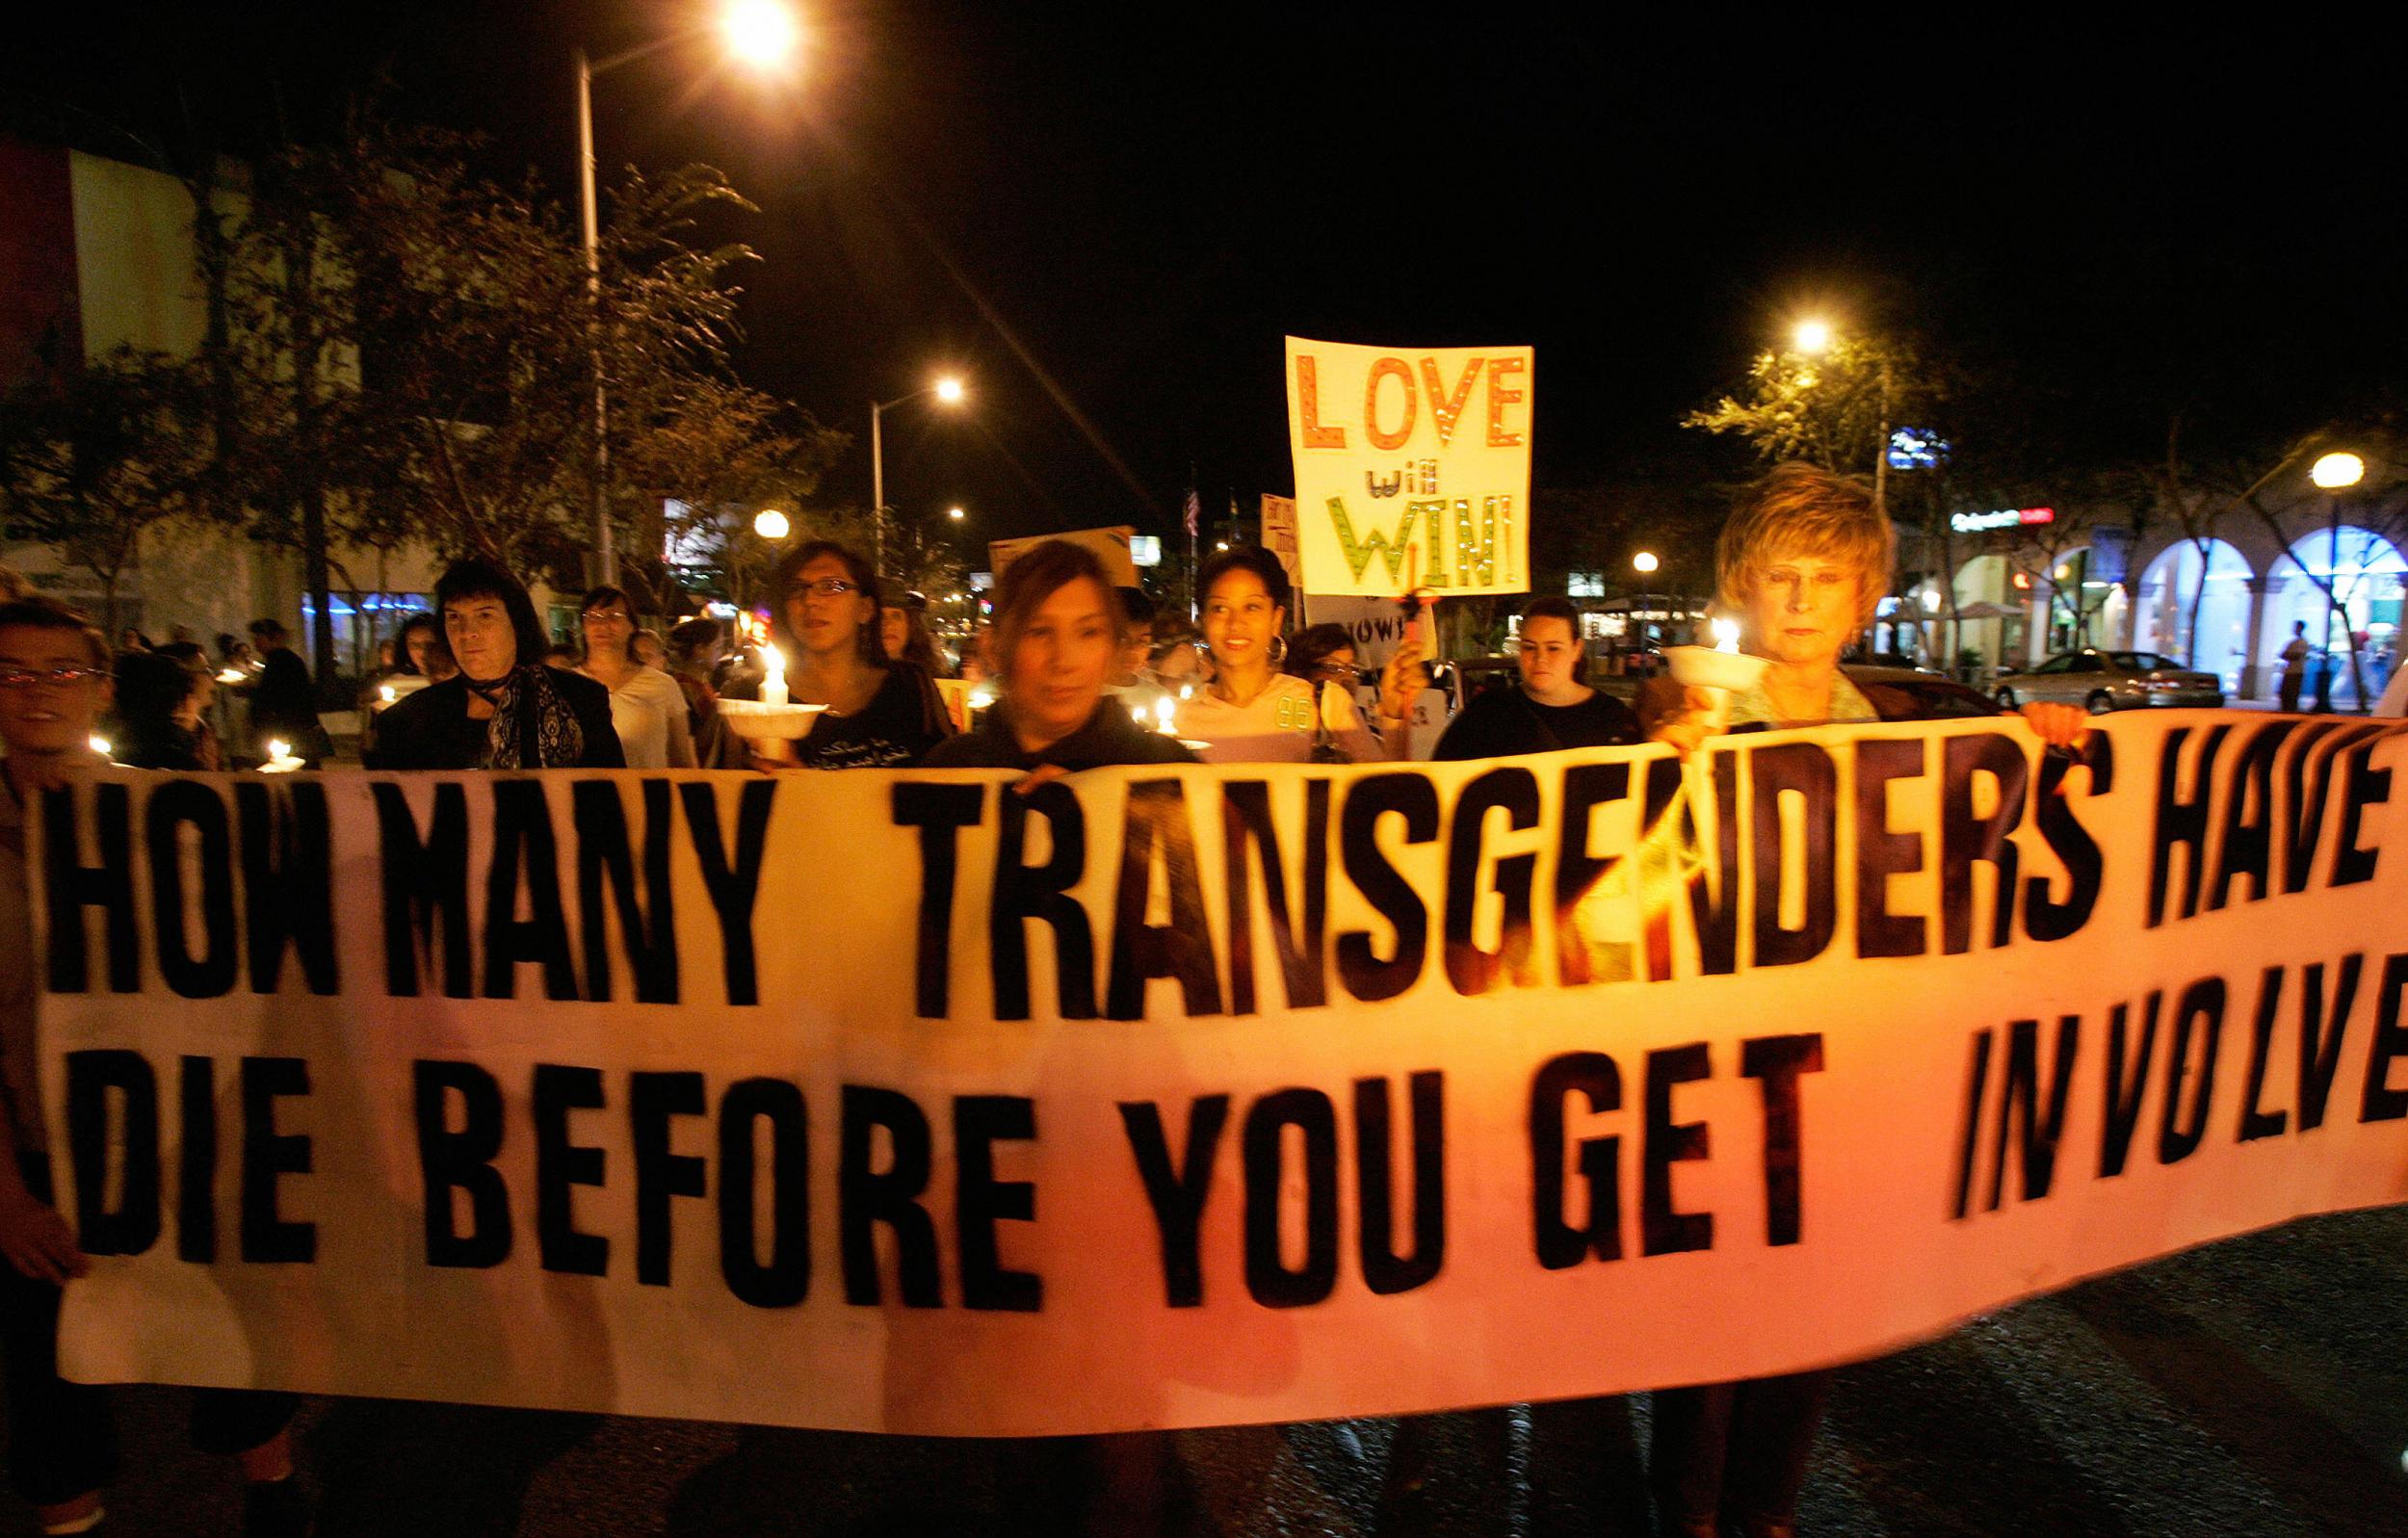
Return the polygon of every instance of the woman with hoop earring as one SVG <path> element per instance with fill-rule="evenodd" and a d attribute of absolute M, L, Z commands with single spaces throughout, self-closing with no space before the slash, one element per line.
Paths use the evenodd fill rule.
<path fill-rule="evenodd" d="M 1279 559 L 1261 546 L 1233 547 L 1205 564 L 1199 577 L 1204 637 L 1214 664 L 1214 680 L 1179 704 L 1176 728 L 1207 763 L 1308 762 L 1324 756 L 1353 762 L 1377 762 L 1404 757 L 1404 719 L 1424 680 L 1418 639 L 1401 644 L 1383 670 L 1378 706 L 1385 739 L 1371 732 L 1348 691 L 1283 673 L 1291 586 Z"/>

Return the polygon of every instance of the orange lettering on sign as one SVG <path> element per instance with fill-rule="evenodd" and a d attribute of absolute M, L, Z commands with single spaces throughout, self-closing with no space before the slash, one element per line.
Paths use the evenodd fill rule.
<path fill-rule="evenodd" d="M 1452 393 L 1445 391 L 1435 357 L 1425 356 L 1420 362 L 1424 389 L 1432 406 L 1434 423 L 1442 448 L 1448 446 L 1465 404 L 1481 370 L 1482 360 L 1476 355 L 1470 359 Z"/>
<path fill-rule="evenodd" d="M 1400 449 L 1410 439 L 1417 412 L 1415 387 L 1411 372 L 1402 359 L 1383 355 L 1373 364 L 1367 383 L 1364 417 L 1367 437 L 1380 450 Z M 1393 434 L 1382 431 L 1378 420 L 1379 382 L 1386 377 L 1397 377 L 1404 386 L 1404 414 L 1400 428 Z"/>
<path fill-rule="evenodd" d="M 1505 410 L 1509 405 L 1517 405 L 1524 401 L 1524 390 L 1517 388 L 1507 389 L 1504 381 L 1506 375 L 1522 375 L 1526 369 L 1526 360 L 1519 358 L 1500 358 L 1489 361 L 1489 392 L 1486 443 L 1491 448 L 1510 448 L 1523 446 L 1525 440 L 1523 432 L 1507 430 L 1505 426 Z"/>
<path fill-rule="evenodd" d="M 1318 420 L 1317 358 L 1300 353 L 1296 360 L 1298 406 L 1303 448 L 1312 449 L 1345 449 L 1346 437 L 1343 428 L 1322 426 Z"/>

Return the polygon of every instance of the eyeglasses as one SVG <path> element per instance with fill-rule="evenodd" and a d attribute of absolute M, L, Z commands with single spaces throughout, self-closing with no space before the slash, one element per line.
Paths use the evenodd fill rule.
<path fill-rule="evenodd" d="M 0 689 L 23 690 L 41 685 L 65 688 L 85 680 L 110 677 L 106 670 L 87 667 L 64 667 L 50 669 L 0 668 Z"/>
<path fill-rule="evenodd" d="M 805 596 L 835 597 L 863 590 L 859 586 L 843 579 L 828 578 L 807 583 L 798 584 L 789 589 L 788 598 Z"/>
<path fill-rule="evenodd" d="M 1354 665 L 1327 662 L 1314 665 L 1310 670 L 1314 677 L 1326 681 L 1359 681 L 1363 670 Z"/>

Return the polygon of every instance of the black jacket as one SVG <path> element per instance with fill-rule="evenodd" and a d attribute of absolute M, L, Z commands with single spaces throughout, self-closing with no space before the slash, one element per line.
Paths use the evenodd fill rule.
<path fill-rule="evenodd" d="M 472 719 L 467 713 L 469 691 L 463 676 L 456 675 L 415 692 L 384 711 L 378 723 L 376 746 L 365 767 L 377 769 L 472 769 L 481 767 L 488 736 L 489 719 Z M 577 769 L 625 768 L 624 752 L 613 723 L 608 689 L 593 680 L 556 667 L 549 680 L 575 712 L 585 747 Z"/>
<path fill-rule="evenodd" d="M 1008 701 L 991 708 L 975 731 L 942 741 L 922 757 L 917 767 L 929 769 L 1011 769 L 1026 771 L 1050 763 L 1070 771 L 1120 765 L 1193 764 L 1200 761 L 1175 738 L 1139 728 L 1117 698 L 1107 695 L 1084 726 L 1034 755 L 1024 749 L 1009 725 Z"/>

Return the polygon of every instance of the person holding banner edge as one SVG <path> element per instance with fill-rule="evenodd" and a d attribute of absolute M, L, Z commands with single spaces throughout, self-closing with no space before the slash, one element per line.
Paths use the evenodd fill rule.
<path fill-rule="evenodd" d="M 108 643 L 80 614 L 40 599 L 0 603 L 0 1085 L 15 1155 L 0 1163 L 0 1365 L 5 1367 L 10 1477 L 47 1534 L 99 1531 L 106 1518 L 100 1495 L 116 1472 L 115 1432 L 106 1390 L 62 1379 L 57 1369 L 58 1319 L 65 1283 L 88 1273 L 90 1264 L 71 1227 L 54 1204 L 48 1140 L 36 1072 L 36 956 L 26 880 L 26 817 L 39 793 L 83 770 L 107 767 L 107 760 L 89 744 L 111 692 Z M 310 1506 L 295 1479 L 289 1426 L 299 1401 L 291 1395 L 220 1389 L 193 1391 L 190 1436 L 197 1450 L 234 1457 L 246 1477 L 245 1532 L 256 1535 L 302 1534 L 310 1530 Z"/>
<path fill-rule="evenodd" d="M 1732 697 L 1724 725 L 1716 725 L 1709 693 L 1663 678 L 1650 680 L 1639 700 L 1650 737 L 1688 755 L 1719 730 L 1776 729 L 1883 718 L 1839 668 L 1840 654 L 1873 618 L 1895 561 L 1895 531 L 1861 481 L 1800 462 L 1780 464 L 1742 492 L 1716 540 L 1718 604 L 1741 618 L 1741 648 L 1770 663 L 1758 686 Z M 1656 1391 L 1649 1472 L 1659 1530 L 1669 1538 L 1714 1538 L 1730 1531 L 1751 1538 L 1794 1538 L 1796 1506 L 1834 1374 L 1830 1369 L 1745 1381 Z M 2076 748 L 2090 729 L 2086 714 L 2072 706 L 2033 704 L 2021 713 L 2053 752 Z"/>
<path fill-rule="evenodd" d="M 1294 592 L 1279 558 L 1258 545 L 1223 551 L 1203 566 L 1197 585 L 1203 596 L 1203 630 L 1214 666 L 1213 681 L 1180 703 L 1177 719 L 1180 736 L 1208 743 L 1199 753 L 1207 763 L 1308 762 L 1319 744 L 1334 744 L 1338 755 L 1353 763 L 1400 759 L 1406 752 L 1405 719 L 1423 682 L 1423 644 L 1417 632 L 1407 634 L 1382 671 L 1378 709 L 1385 739 L 1366 726 L 1349 693 L 1280 672 L 1287 645 L 1284 634 Z"/>

